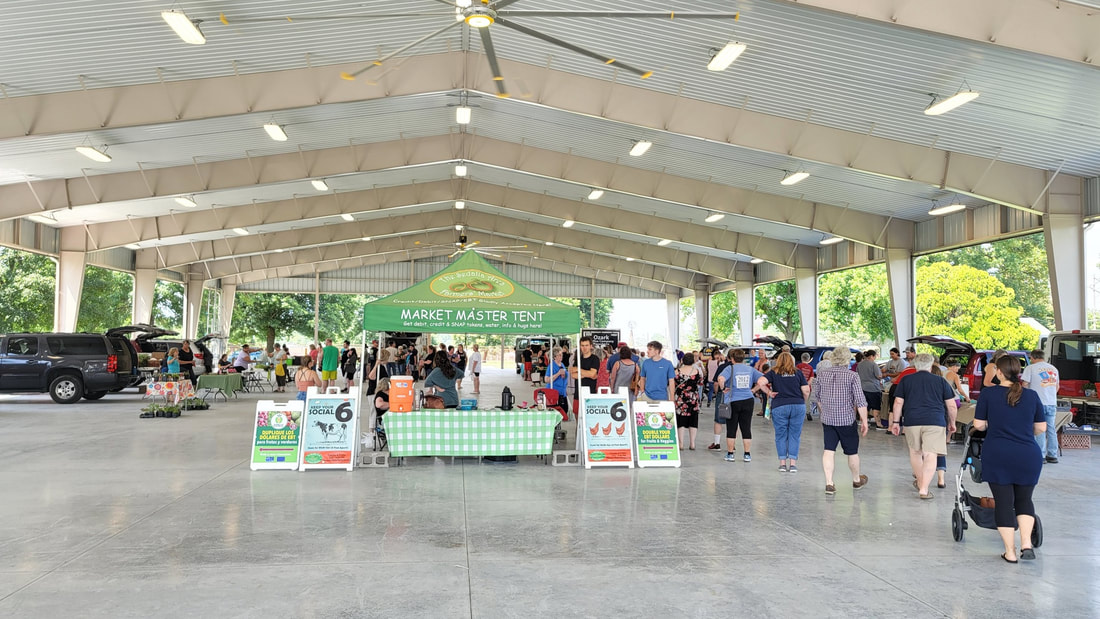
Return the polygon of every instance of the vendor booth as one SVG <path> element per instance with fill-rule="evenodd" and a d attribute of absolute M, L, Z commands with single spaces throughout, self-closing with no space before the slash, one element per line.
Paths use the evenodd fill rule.
<path fill-rule="evenodd" d="M 474 333 L 532 335 L 576 335 L 582 327 L 578 308 L 542 296 L 514 282 L 474 251 L 466 251 L 450 265 L 429 278 L 402 291 L 366 304 L 364 310 L 364 329 L 368 332 Z M 542 410 L 510 410 L 488 409 L 480 400 L 478 410 L 417 410 L 387 413 L 385 420 L 386 437 L 392 457 L 419 456 L 463 456 L 542 455 L 551 453 L 555 428 L 562 418 L 557 412 Z"/>

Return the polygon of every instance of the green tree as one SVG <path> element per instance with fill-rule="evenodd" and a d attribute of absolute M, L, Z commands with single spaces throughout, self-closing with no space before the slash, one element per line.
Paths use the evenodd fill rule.
<path fill-rule="evenodd" d="M 765 329 L 773 328 L 779 331 L 786 340 L 794 341 L 801 329 L 795 282 L 791 279 L 757 287 L 755 291 L 755 304 L 756 314 L 762 318 Z"/>
<path fill-rule="evenodd" d="M 1015 293 L 1015 303 L 1022 308 L 1024 316 L 1032 317 L 1048 328 L 1054 328 L 1050 280 L 1044 236 L 1040 233 L 1012 238 L 930 255 L 917 260 L 918 267 L 935 262 L 947 262 L 954 265 L 966 265 L 987 272 L 995 277 Z"/>
<path fill-rule="evenodd" d="M 694 295 L 680 299 L 679 308 L 679 323 L 680 331 L 679 333 L 680 349 L 685 350 L 693 350 L 702 346 L 698 341 L 699 336 L 698 327 L 696 319 L 695 300 Z"/>
<path fill-rule="evenodd" d="M 591 300 L 587 298 L 555 298 L 555 300 L 568 305 L 578 307 L 581 315 L 582 327 L 587 328 L 606 328 L 610 321 L 611 314 L 613 309 L 613 299 L 599 298 L 595 299 L 595 323 L 591 324 Z"/>
<path fill-rule="evenodd" d="M 198 332 L 200 337 L 207 334 L 219 333 L 220 328 L 220 298 L 221 294 L 218 290 L 212 289 L 204 289 L 202 299 L 199 315 Z"/>
<path fill-rule="evenodd" d="M 894 340 L 893 319 L 885 265 L 878 264 L 825 274 L 820 277 L 818 290 L 820 325 L 823 331 L 858 341 L 890 342 Z"/>
<path fill-rule="evenodd" d="M 1029 349 L 1037 345 L 1039 334 L 1032 328 L 1019 322 L 1024 311 L 1015 303 L 1015 294 L 995 277 L 982 270 L 963 265 L 953 266 L 945 262 L 934 262 L 917 268 L 917 331 L 922 334 L 942 334 L 969 342 L 979 349 L 1003 348 L 1008 349 Z"/>
<path fill-rule="evenodd" d="M 184 287 L 181 283 L 157 280 L 155 285 L 151 319 L 153 324 L 163 328 L 183 332 Z"/>
<path fill-rule="evenodd" d="M 48 257 L 28 252 L 0 247 L 0 309 L 0 333 L 52 331 L 55 299 L 56 264 Z"/>
<path fill-rule="evenodd" d="M 335 342 L 340 342 L 347 338 L 354 345 L 362 340 L 363 326 L 364 305 L 376 297 L 366 295 L 350 295 L 326 294 L 320 296 L 319 335 L 322 340 L 331 336 Z M 307 336 L 312 337 L 312 326 Z"/>
<path fill-rule="evenodd" d="M 230 337 L 233 342 L 242 343 L 264 341 L 268 350 L 272 349 L 278 335 L 282 339 L 294 334 L 302 334 L 312 339 L 314 314 L 312 294 L 253 293 L 236 293 Z"/>
<path fill-rule="evenodd" d="M 710 300 L 710 319 L 711 337 L 728 342 L 744 343 L 739 341 L 737 296 L 735 290 L 713 294 Z"/>
<path fill-rule="evenodd" d="M 77 331 L 94 332 L 102 333 L 111 328 L 130 324 L 133 308 L 132 304 L 134 283 L 133 276 L 127 273 L 88 265 L 85 270 L 83 288 L 77 323 Z"/>

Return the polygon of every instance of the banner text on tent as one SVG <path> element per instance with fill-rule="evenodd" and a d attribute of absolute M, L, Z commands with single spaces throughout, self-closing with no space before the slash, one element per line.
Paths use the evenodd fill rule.
<path fill-rule="evenodd" d="M 514 322 L 542 322 L 546 312 L 542 311 L 514 310 L 510 311 L 496 310 L 462 310 L 440 309 L 419 309 L 415 310 L 403 309 L 401 313 L 401 320 L 456 321 L 499 322 L 509 322 L 509 318 Z"/>

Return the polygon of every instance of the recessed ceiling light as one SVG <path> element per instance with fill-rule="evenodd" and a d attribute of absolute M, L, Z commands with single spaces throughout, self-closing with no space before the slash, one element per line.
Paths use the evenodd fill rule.
<path fill-rule="evenodd" d="M 363 237 L 362 236 L 362 241 L 370 241 L 371 239 L 371 237 L 367 236 Z"/>
<path fill-rule="evenodd" d="M 456 201 L 454 205 L 456 209 L 460 210 L 464 209 L 466 205 L 465 202 L 460 200 L 461 201 Z"/>
<path fill-rule="evenodd" d="M 571 228 L 575 224 L 575 220 L 566 220 L 562 223 L 562 227 L 567 228 Z"/>
<path fill-rule="evenodd" d="M 274 251 L 277 253 L 282 253 L 286 250 L 283 248 L 278 248 Z"/>
<path fill-rule="evenodd" d="M 802 171 L 797 171 L 792 173 L 788 172 L 781 181 L 781 184 L 786 186 L 793 185 L 809 177 L 809 173 Z"/>
<path fill-rule="evenodd" d="M 839 243 L 845 240 L 843 237 L 832 236 L 824 239 L 819 243 L 822 245 L 830 245 Z"/>
<path fill-rule="evenodd" d="M 74 149 L 84 156 L 94 161 L 103 163 L 110 162 L 113 158 L 106 154 L 105 150 L 100 150 L 90 146 L 78 146 Z"/>
<path fill-rule="evenodd" d="M 626 257 L 626 261 L 631 262 L 632 262 L 636 259 L 632 257 Z"/>
<path fill-rule="evenodd" d="M 140 249 L 140 246 L 136 244 L 129 244 L 125 245 L 125 248 L 132 250 L 136 250 Z"/>
<path fill-rule="evenodd" d="M 551 241 L 547 241 L 546 240 L 545 245 L 549 246 L 553 246 L 555 244 Z"/>
<path fill-rule="evenodd" d="M 652 142 L 644 140 L 640 140 L 635 142 L 629 153 L 632 156 L 638 157 L 645 154 L 652 146 Z"/>
<path fill-rule="evenodd" d="M 464 125 L 470 123 L 472 118 L 472 109 L 465 106 L 456 107 L 456 123 Z"/>
<path fill-rule="evenodd" d="M 179 196 L 174 199 L 176 203 L 184 207 L 193 208 L 197 206 L 197 204 L 192 198 L 185 196 Z"/>
<path fill-rule="evenodd" d="M 462 8 L 467 8 L 471 6 L 473 0 L 456 0 L 455 3 L 456 6 Z"/>
<path fill-rule="evenodd" d="M 355 220 L 354 216 L 350 214 L 346 213 L 345 213 L 340 216 L 346 221 L 350 222 Z"/>
<path fill-rule="evenodd" d="M 738 42 L 729 42 L 720 50 L 716 52 L 707 66 L 707 69 L 711 71 L 724 71 L 744 52 L 747 47 L 745 44 Z"/>
<path fill-rule="evenodd" d="M 326 182 L 322 179 L 316 179 L 311 181 L 312 186 L 318 191 L 326 191 L 330 189 Z"/>
<path fill-rule="evenodd" d="M 706 217 L 704 221 L 707 223 L 713 223 L 717 222 L 721 220 L 725 217 L 724 213 L 715 212 L 710 215 Z"/>
<path fill-rule="evenodd" d="M 760 264 L 764 262 L 762 259 L 756 258 L 754 258 L 750 260 L 751 265 L 752 264 Z"/>
<path fill-rule="evenodd" d="M 288 137 L 281 125 L 273 123 L 268 123 L 262 126 L 272 140 L 279 141 L 287 141 Z"/>
<path fill-rule="evenodd" d="M 459 177 L 464 177 L 468 174 L 468 169 L 466 165 L 460 164 L 455 166 L 454 171 L 455 175 Z"/>
<path fill-rule="evenodd" d="M 461 224 L 457 224 L 454 226 L 456 231 L 462 231 L 464 228 L 465 227 Z"/>
<path fill-rule="evenodd" d="M 163 19 L 183 41 L 190 44 L 199 45 L 205 44 L 206 39 L 198 26 L 200 20 L 191 20 L 186 14 L 181 11 L 168 10 L 160 12 Z"/>
<path fill-rule="evenodd" d="M 959 203 L 952 203 L 947 205 L 933 208 L 928 212 L 929 215 L 934 216 L 940 216 L 964 210 L 967 208 L 965 204 Z"/>
<path fill-rule="evenodd" d="M 237 227 L 239 228 L 234 228 L 233 231 L 237 234 L 242 236 L 250 234 L 248 233 L 250 232 L 246 229 Z"/>
<path fill-rule="evenodd" d="M 666 246 L 673 242 L 672 241 L 668 239 L 663 239 L 656 243 L 660 246 Z"/>
<path fill-rule="evenodd" d="M 597 200 L 604 195 L 604 191 L 600 189 L 593 189 L 588 196 L 588 200 Z"/>
<path fill-rule="evenodd" d="M 925 115 L 935 116 L 940 115 L 959 107 L 979 97 L 981 93 L 971 90 L 961 90 L 954 95 L 948 98 L 942 100 L 934 96 L 932 102 L 924 111 Z"/>

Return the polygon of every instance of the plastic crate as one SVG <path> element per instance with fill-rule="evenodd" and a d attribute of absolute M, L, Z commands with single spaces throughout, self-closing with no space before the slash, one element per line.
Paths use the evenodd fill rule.
<path fill-rule="evenodd" d="M 1059 435 L 1059 446 L 1063 449 L 1091 449 L 1091 436 L 1086 434 L 1075 434 L 1063 433 Z"/>

